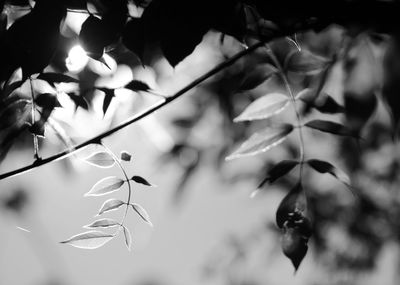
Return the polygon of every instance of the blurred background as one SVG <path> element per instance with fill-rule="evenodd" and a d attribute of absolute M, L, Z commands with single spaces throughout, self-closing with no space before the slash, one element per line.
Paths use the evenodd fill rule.
<path fill-rule="evenodd" d="M 335 56 L 339 58 L 327 73 L 324 91 L 346 108 L 346 113 L 324 115 L 303 104 L 302 111 L 305 118 L 327 118 L 342 122 L 361 134 L 361 143 L 305 129 L 306 157 L 328 160 L 350 174 L 357 196 L 334 178 L 306 170 L 304 186 L 310 198 L 316 231 L 310 241 L 308 253 L 296 275 L 290 262 L 281 252 L 279 230 L 275 225 L 275 212 L 284 195 L 296 182 L 296 171 L 272 185 L 266 185 L 255 196 L 251 195 L 273 164 L 283 159 L 292 159 L 298 155 L 298 139 L 294 134 L 281 145 L 262 155 L 230 161 L 224 159 L 255 131 L 271 124 L 271 120 L 234 124 L 233 119 L 251 102 L 261 96 L 274 92 L 284 92 L 282 84 L 273 77 L 252 90 L 239 91 L 242 78 L 258 65 L 269 61 L 264 49 L 259 50 L 191 91 L 182 98 L 143 120 L 105 139 L 104 144 L 117 154 L 125 150 L 132 154 L 132 162 L 123 162 L 128 174 L 143 176 L 158 187 L 133 186 L 133 199 L 147 210 L 154 225 L 153 229 L 132 213 L 127 217 L 127 226 L 131 229 L 133 241 L 131 253 L 126 249 L 122 235 L 97 250 L 80 249 L 58 243 L 83 230 L 81 226 L 90 223 L 104 201 L 112 196 L 123 199 L 127 196 L 126 188 L 108 197 L 83 198 L 84 194 L 102 177 L 121 174 L 118 168 L 100 169 L 85 163 L 84 158 L 99 148 L 92 145 L 68 158 L 0 182 L 0 284 L 135 284 L 139 285 L 220 284 L 240 285 L 275 284 L 398 284 L 400 263 L 399 256 L 399 151 L 391 136 L 390 117 L 376 89 L 382 84 L 382 61 L 388 46 L 388 39 L 369 34 L 349 35 L 337 27 L 330 27 L 320 33 L 305 33 L 294 39 L 278 39 L 271 46 L 281 63 L 297 46 L 328 58 Z M 160 100 L 160 94 L 167 97 L 244 47 L 228 35 L 222 41 L 219 33 L 209 32 L 193 53 L 173 69 L 155 48 L 148 51 L 143 66 L 135 56 L 120 45 L 110 48 L 103 58 L 109 67 L 86 56 L 77 39 L 80 27 L 88 15 L 69 12 L 62 31 L 62 41 L 49 71 L 66 72 L 82 82 L 56 85 L 58 99 L 63 107 L 54 109 L 51 126 L 46 126 L 46 139 L 40 139 L 40 154 L 45 157 L 106 130 Z M 32 163 L 33 155 L 31 134 L 20 135 L 3 156 L 0 171 L 4 172 Z M 295 93 L 319 83 L 322 74 L 288 74 Z M 134 92 L 121 88 L 133 79 L 145 81 L 155 93 Z M 118 88 L 107 112 L 103 114 L 102 106 L 105 95 L 94 87 Z M 85 91 L 86 108 L 74 102 L 68 94 L 78 88 Z M 35 81 L 34 89 L 43 93 L 53 88 L 46 83 Z M 293 121 L 293 111 L 289 108 L 276 121 Z M 8 11 L 9 19 L 17 18 L 26 11 L 14 9 Z M 23 85 L 14 95 L 23 97 L 29 86 Z M 111 212 L 108 217 L 119 217 L 120 212 Z M 16 120 L 11 115 L 2 120 Z"/>

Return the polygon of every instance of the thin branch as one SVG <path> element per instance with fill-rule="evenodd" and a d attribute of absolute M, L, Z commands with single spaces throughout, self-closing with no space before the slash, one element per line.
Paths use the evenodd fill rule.
<path fill-rule="evenodd" d="M 32 78 L 29 78 L 30 82 L 31 96 L 32 101 L 31 104 L 31 119 L 32 127 L 36 122 L 35 114 L 36 112 L 36 107 L 34 93 L 33 82 Z M 37 134 L 33 133 L 32 132 L 33 138 L 34 156 L 35 160 L 40 160 L 39 153 L 39 145 L 38 138 Z"/>
<path fill-rule="evenodd" d="M 15 176 L 24 173 L 33 169 L 67 157 L 73 153 L 84 148 L 90 144 L 101 143 L 101 140 L 136 122 L 144 118 L 179 98 L 184 94 L 209 78 L 230 66 L 241 58 L 251 53 L 264 45 L 264 41 L 261 41 L 238 53 L 218 65 L 206 73 L 199 77 L 171 96 L 151 106 L 140 113 L 123 122 L 115 127 L 77 145 L 70 149 L 68 149 L 51 156 L 37 160 L 32 164 L 1 174 L 0 175 L 0 180 Z M 276 34 L 274 38 L 284 35 L 282 34 Z"/>

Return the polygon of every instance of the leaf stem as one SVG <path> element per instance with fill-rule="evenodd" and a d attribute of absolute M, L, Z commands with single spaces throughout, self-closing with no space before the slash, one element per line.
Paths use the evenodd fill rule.
<path fill-rule="evenodd" d="M 31 77 L 28 79 L 30 80 L 31 98 L 32 99 L 31 106 L 31 121 L 32 125 L 34 125 L 36 121 L 35 115 L 36 111 L 36 107 L 34 95 L 33 81 Z M 38 136 L 34 133 L 32 133 L 33 137 L 34 156 L 35 160 L 40 160 L 39 153 L 39 149 Z"/>
<path fill-rule="evenodd" d="M 291 103 L 296 117 L 297 123 L 297 127 L 299 138 L 299 153 L 300 151 L 299 158 L 300 165 L 299 178 L 301 182 L 301 180 L 303 171 L 303 167 L 305 159 L 305 147 L 303 133 L 302 129 L 303 127 L 301 115 L 297 109 L 296 100 L 291 87 L 288 79 L 286 75 L 282 66 L 269 45 L 267 44 L 265 45 L 268 54 L 271 59 L 279 71 L 279 74 L 289 94 Z"/>
<path fill-rule="evenodd" d="M 118 157 L 113 153 L 111 149 L 110 149 L 103 143 L 101 143 L 101 144 L 107 152 L 111 155 L 115 162 L 118 166 L 122 172 L 128 184 L 128 195 L 126 204 L 126 208 L 124 214 L 124 215 L 120 224 L 123 228 L 128 211 L 132 194 L 132 188 L 129 177 L 128 176 L 125 170 Z"/>

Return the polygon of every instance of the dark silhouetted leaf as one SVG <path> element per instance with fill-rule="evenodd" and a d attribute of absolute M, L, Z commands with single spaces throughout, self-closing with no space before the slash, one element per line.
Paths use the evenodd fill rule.
<path fill-rule="evenodd" d="M 273 66 L 270 64 L 262 64 L 264 65 L 259 65 L 248 73 L 244 78 L 240 86 L 240 90 L 250 90 L 255 88 L 260 85 L 268 79 L 273 75 L 277 73 L 277 69 Z"/>
<path fill-rule="evenodd" d="M 147 223 L 152 227 L 153 227 L 153 225 L 147 212 L 142 206 L 136 203 L 132 203 L 131 205 L 134 211 Z"/>
<path fill-rule="evenodd" d="M 106 228 L 118 226 L 121 224 L 117 221 L 112 219 L 106 218 L 102 218 L 104 219 L 99 219 L 88 225 L 84 226 L 84 228 Z"/>
<path fill-rule="evenodd" d="M 67 240 L 61 242 L 61 243 L 68 244 L 75 247 L 79 248 L 88 249 L 94 249 L 98 248 L 102 246 L 114 238 L 114 235 L 109 234 L 99 231 L 89 231 L 84 233 L 78 234 L 72 237 Z"/>
<path fill-rule="evenodd" d="M 76 108 L 80 107 L 84 109 L 84 110 L 88 110 L 89 108 L 88 102 L 86 100 L 83 96 L 77 95 L 74 93 L 67 93 L 67 94 L 69 97 L 74 103 L 76 107 Z"/>
<path fill-rule="evenodd" d="M 340 181 L 346 185 L 351 187 L 350 177 L 349 179 L 348 175 L 341 170 L 330 163 L 325 161 L 315 159 L 311 159 L 307 161 L 307 164 L 313 168 L 315 170 L 321 173 L 328 173 L 335 177 Z"/>
<path fill-rule="evenodd" d="M 140 91 L 149 91 L 151 88 L 145 82 L 138 80 L 133 80 L 123 87 L 131 90 L 135 92 Z"/>
<path fill-rule="evenodd" d="M 343 125 L 335 122 L 323 120 L 314 120 L 305 124 L 305 127 L 306 126 L 313 129 L 319 130 L 319 131 L 333 134 L 342 136 L 346 136 L 357 137 L 356 134 L 349 129 Z"/>
<path fill-rule="evenodd" d="M 35 99 L 35 101 L 36 105 L 50 111 L 57 107 L 61 107 L 61 105 L 57 98 L 58 97 L 54 94 L 48 93 L 42 93 L 38 95 L 37 95 Z"/>
<path fill-rule="evenodd" d="M 132 156 L 129 152 L 125 151 L 122 151 L 120 155 L 120 159 L 124 161 L 129 161 L 127 162 L 131 161 Z"/>
<path fill-rule="evenodd" d="M 291 261 L 296 271 L 300 265 L 306 254 L 308 249 L 307 242 L 308 244 L 308 239 L 303 236 L 300 231 L 297 227 L 290 227 L 284 226 L 283 230 L 283 234 L 281 240 L 281 245 L 283 252 Z"/>
<path fill-rule="evenodd" d="M 102 179 L 95 184 L 84 196 L 99 196 L 108 194 L 117 190 L 125 183 L 125 181 L 121 179 L 114 176 L 110 176 Z"/>
<path fill-rule="evenodd" d="M 106 44 L 106 39 L 105 26 L 102 20 L 92 15 L 90 15 L 85 21 L 82 25 L 79 37 L 80 44 L 87 53 L 87 55 L 97 60 L 102 58 Z"/>
<path fill-rule="evenodd" d="M 140 176 L 134 176 L 130 179 L 133 181 L 137 183 L 142 184 L 148 186 L 153 186 L 152 184 L 147 181 L 147 180 Z"/>
<path fill-rule="evenodd" d="M 237 150 L 226 158 L 226 160 L 230 160 L 246 156 L 252 156 L 261 153 L 265 152 L 278 145 L 285 140 L 288 135 L 293 131 L 293 126 L 289 124 L 284 124 L 278 127 L 270 127 L 262 131 L 258 132 L 254 134 L 240 146 L 238 150 Z"/>
<path fill-rule="evenodd" d="M 305 194 L 303 189 L 301 183 L 297 183 L 296 186 L 291 189 L 281 202 L 276 213 L 276 222 L 279 228 L 283 228 L 285 222 L 292 218 L 294 214 L 299 215 L 304 217 L 307 216 L 307 202 Z"/>
<path fill-rule="evenodd" d="M 320 56 L 314 54 L 309 51 L 305 50 L 299 51 L 297 50 L 289 54 L 285 62 L 285 70 L 291 72 L 295 72 L 305 74 L 315 74 L 320 72 L 329 64 L 329 60 Z"/>
<path fill-rule="evenodd" d="M 10 84 L 5 87 L 4 88 L 1 94 L 1 98 L 6 98 L 23 85 L 25 81 L 21 80 L 17 81 L 16 81 Z"/>
<path fill-rule="evenodd" d="M 297 94 L 296 99 L 300 99 L 302 101 L 310 107 L 314 108 L 320 112 L 322 113 L 329 114 L 345 113 L 345 108 L 334 100 L 332 97 L 323 92 L 322 93 L 324 94 L 318 97 L 316 93 L 317 92 L 315 89 L 307 88 Z"/>
<path fill-rule="evenodd" d="M 45 125 L 43 121 L 42 120 L 38 120 L 40 121 L 36 121 L 33 125 L 30 125 L 28 129 L 30 133 L 37 136 L 45 138 Z"/>
<path fill-rule="evenodd" d="M 129 251 L 131 250 L 132 240 L 131 234 L 128 228 L 124 226 L 123 229 L 125 239 L 125 243 Z"/>
<path fill-rule="evenodd" d="M 115 95 L 115 91 L 116 90 L 102 87 L 100 88 L 96 88 L 99 90 L 103 92 L 104 92 L 104 97 L 102 109 L 103 109 L 103 114 L 105 115 L 110 104 Z"/>
<path fill-rule="evenodd" d="M 253 102 L 248 106 L 246 108 L 239 116 L 234 119 L 234 122 L 247 121 L 266 119 L 283 111 L 289 104 L 289 98 L 283 94 L 279 93 L 271 93 L 259 98 Z"/>
<path fill-rule="evenodd" d="M 86 160 L 84 161 L 92 165 L 103 168 L 108 168 L 112 167 L 115 163 L 115 161 L 113 157 L 107 152 L 99 152 L 92 154 L 83 160 Z"/>
<path fill-rule="evenodd" d="M 36 78 L 42 80 L 43 80 L 47 82 L 54 87 L 55 85 L 55 83 L 79 83 L 79 80 L 65 74 L 59 73 L 47 72 L 49 73 L 42 73 Z"/>
<path fill-rule="evenodd" d="M 126 203 L 120 200 L 116 199 L 110 199 L 106 201 L 105 201 L 101 207 L 99 211 L 98 215 L 100 215 L 106 212 L 112 211 L 117 209 Z"/>
<path fill-rule="evenodd" d="M 266 178 L 262 181 L 258 187 L 259 188 L 261 188 L 267 182 L 272 184 L 273 183 L 280 178 L 288 173 L 295 167 L 300 163 L 298 161 L 288 160 L 284 160 L 274 165 L 267 173 L 267 174 Z"/>

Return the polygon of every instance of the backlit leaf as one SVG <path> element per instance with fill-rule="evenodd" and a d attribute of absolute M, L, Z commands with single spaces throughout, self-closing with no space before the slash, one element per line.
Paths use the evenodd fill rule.
<path fill-rule="evenodd" d="M 350 129 L 343 125 L 335 122 L 323 120 L 314 120 L 309 122 L 308 122 L 304 125 L 306 126 L 313 129 L 319 130 L 319 131 L 333 134 L 343 136 L 347 136 L 356 137 L 356 134 L 350 130 Z"/>
<path fill-rule="evenodd" d="M 147 223 L 152 227 L 153 227 L 153 225 L 151 221 L 150 222 L 150 217 L 145 209 L 140 205 L 136 203 L 132 203 L 131 205 L 134 211 Z"/>
<path fill-rule="evenodd" d="M 98 214 L 99 215 L 103 214 L 103 213 L 115 210 L 119 208 L 126 203 L 122 201 L 117 199 L 110 199 L 106 201 L 105 201 L 101 207 Z"/>
<path fill-rule="evenodd" d="M 101 151 L 103 152 L 99 152 L 92 154 L 83 160 L 86 162 L 92 165 L 103 168 L 109 168 L 113 166 L 115 162 L 114 158 L 107 152 Z"/>
<path fill-rule="evenodd" d="M 259 188 L 261 188 L 267 182 L 272 184 L 273 183 L 280 178 L 290 172 L 293 168 L 299 164 L 299 162 L 298 161 L 290 160 L 283 160 L 272 167 L 267 173 L 267 174 L 266 178 L 262 181 L 258 187 Z"/>
<path fill-rule="evenodd" d="M 68 244 L 75 247 L 79 248 L 88 249 L 94 249 L 98 248 L 102 246 L 114 238 L 114 235 L 109 234 L 99 231 L 89 231 L 79 234 L 78 234 L 72 237 L 67 240 L 61 242 L 61 243 Z"/>
<path fill-rule="evenodd" d="M 266 119 L 283 111 L 289 104 L 289 98 L 283 94 L 277 93 L 271 93 L 273 94 L 268 94 L 258 99 L 253 102 L 248 106 L 246 108 L 239 116 L 234 119 L 234 122 L 247 121 Z"/>
<path fill-rule="evenodd" d="M 285 222 L 292 218 L 295 212 L 296 213 L 306 217 L 307 207 L 307 201 L 304 190 L 301 183 L 297 183 L 289 192 L 284 198 L 281 202 L 277 210 L 276 215 L 276 223 L 279 228 L 283 228 Z"/>
<path fill-rule="evenodd" d="M 125 239 L 125 243 L 129 251 L 131 250 L 132 240 L 131 234 L 128 228 L 124 226 L 123 229 Z"/>
<path fill-rule="evenodd" d="M 281 245 L 283 252 L 291 261 L 296 271 L 300 265 L 306 254 L 308 249 L 308 238 L 305 238 L 298 227 L 289 227 L 285 226 L 283 230 L 283 234 L 281 240 Z"/>
<path fill-rule="evenodd" d="M 267 151 L 283 142 L 286 138 L 293 130 L 293 126 L 289 124 L 284 124 L 278 127 L 269 127 L 262 131 L 258 132 L 254 134 L 240 146 L 238 150 L 237 150 L 226 158 L 226 160 L 230 160 L 242 157 L 256 155 Z"/>
<path fill-rule="evenodd" d="M 95 184 L 84 196 L 99 196 L 108 194 L 117 190 L 123 185 L 125 181 L 121 179 L 114 176 L 110 176 L 102 179 Z"/>
<path fill-rule="evenodd" d="M 117 221 L 112 219 L 106 218 L 102 218 L 104 219 L 99 219 L 88 225 L 85 225 L 84 228 L 105 228 L 118 226 L 121 224 Z"/>
<path fill-rule="evenodd" d="M 277 69 L 273 66 L 272 65 L 267 63 L 268 64 L 259 65 L 255 68 L 250 71 L 244 78 L 240 86 L 240 90 L 244 91 L 253 89 L 260 85 L 268 79 L 273 75 L 277 73 Z"/>
<path fill-rule="evenodd" d="M 307 161 L 307 164 L 315 170 L 321 173 L 328 173 L 335 177 L 340 181 L 346 185 L 349 186 L 351 185 L 350 179 L 348 175 L 340 169 L 336 167 L 330 163 L 325 161 L 315 159 L 311 159 Z"/>

